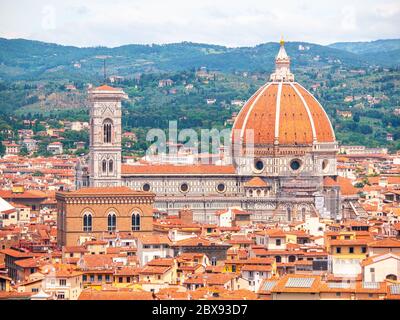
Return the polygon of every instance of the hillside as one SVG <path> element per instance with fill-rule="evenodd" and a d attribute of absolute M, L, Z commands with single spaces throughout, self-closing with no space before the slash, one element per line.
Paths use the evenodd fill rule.
<path fill-rule="evenodd" d="M 400 39 L 390 39 L 386 40 L 379 40 L 367 42 L 340 42 L 328 45 L 329 47 L 338 49 L 343 50 L 357 54 L 368 54 L 373 53 L 388 52 L 400 49 Z"/>
<path fill-rule="evenodd" d="M 87 89 L 89 84 L 98 85 L 104 82 L 103 71 L 103 59 L 107 55 L 107 76 L 120 76 L 111 84 L 124 88 L 130 99 L 124 103 L 124 130 L 137 130 L 138 136 L 144 140 L 146 130 L 150 128 L 168 128 L 168 120 L 177 120 L 180 128 L 220 128 L 229 127 L 236 112 L 240 110 L 237 101 L 244 103 L 262 84 L 268 80 L 274 64 L 274 59 L 279 47 L 278 43 L 269 43 L 247 48 L 231 48 L 206 44 L 184 43 L 164 45 L 129 45 L 116 48 L 77 48 L 24 40 L 10 40 L 0 39 L 0 120 L 14 128 L 24 128 L 23 119 L 58 120 L 76 120 L 87 121 Z M 386 63 L 399 57 L 394 49 L 377 54 L 373 52 L 358 54 L 330 47 L 298 42 L 290 42 L 284 45 L 292 59 L 292 67 L 296 80 L 312 92 L 325 108 L 334 126 L 338 140 L 345 144 L 360 144 L 368 146 L 385 146 L 393 150 L 400 150 L 400 72 L 399 65 L 386 68 Z M 165 86 L 159 84 L 167 79 L 173 83 Z M 387 141 L 387 134 L 393 135 L 394 141 Z M 10 125 L 10 116 L 15 118 Z"/>
<path fill-rule="evenodd" d="M 356 54 L 362 59 L 378 65 L 388 66 L 400 65 L 400 39 L 391 39 L 387 40 L 379 40 L 367 42 L 346 42 L 336 43 L 329 45 L 329 47 L 341 50 Z"/>
<path fill-rule="evenodd" d="M 80 48 L 19 39 L 15 40 L 0 39 L 0 80 L 75 80 L 88 81 L 102 78 L 103 71 L 103 58 L 107 56 L 107 68 L 109 74 L 117 74 L 121 76 L 131 76 L 136 73 L 181 71 L 204 66 L 211 69 L 223 72 L 242 71 L 270 71 L 273 67 L 273 63 L 279 44 L 275 43 L 267 43 L 252 47 L 229 48 L 222 46 L 184 42 L 175 44 L 157 45 L 129 45 L 113 48 L 100 47 L 90 48 Z M 286 48 L 293 61 L 293 69 L 306 67 L 317 68 L 333 65 L 342 65 L 353 68 L 381 63 L 381 59 L 376 59 L 375 55 L 360 55 L 333 47 L 301 42 L 287 42 Z"/>

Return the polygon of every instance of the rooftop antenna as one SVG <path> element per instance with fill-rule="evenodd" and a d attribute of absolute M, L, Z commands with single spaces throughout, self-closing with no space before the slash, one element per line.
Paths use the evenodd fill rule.
<path fill-rule="evenodd" d="M 107 71 L 106 60 L 109 58 L 111 58 L 111 56 L 103 55 L 99 56 L 96 56 L 97 59 L 99 59 L 103 60 L 103 79 L 105 85 L 107 82 Z"/>

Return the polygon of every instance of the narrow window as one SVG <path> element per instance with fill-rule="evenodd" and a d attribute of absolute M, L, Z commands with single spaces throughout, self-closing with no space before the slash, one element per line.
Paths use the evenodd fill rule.
<path fill-rule="evenodd" d="M 367 247 L 362 247 L 362 252 L 364 255 L 367 251 Z"/>
<path fill-rule="evenodd" d="M 110 160 L 109 163 L 109 173 L 113 173 L 114 167 L 114 165 L 113 160 Z"/>
<path fill-rule="evenodd" d="M 116 214 L 114 213 L 110 213 L 108 216 L 108 230 L 109 232 L 113 232 L 116 231 Z"/>
<path fill-rule="evenodd" d="M 92 215 L 89 213 L 85 213 L 83 217 L 83 228 L 84 232 L 91 232 L 92 230 Z"/>
<path fill-rule="evenodd" d="M 105 120 L 104 124 L 103 122 L 103 127 L 104 143 L 111 143 L 112 141 L 112 130 L 113 126 L 111 120 L 107 119 L 109 120 Z"/>
<path fill-rule="evenodd" d="M 132 231 L 139 231 L 140 229 L 140 222 L 141 222 L 140 220 L 141 218 L 139 213 L 133 213 L 132 216 Z"/>
<path fill-rule="evenodd" d="M 104 174 L 107 173 L 107 162 L 108 161 L 104 160 L 102 162 L 102 171 Z"/>

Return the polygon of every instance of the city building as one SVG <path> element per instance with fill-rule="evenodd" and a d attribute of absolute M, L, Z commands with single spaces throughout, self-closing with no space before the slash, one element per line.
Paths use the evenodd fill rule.
<path fill-rule="evenodd" d="M 59 246 L 73 246 L 81 244 L 84 239 L 99 238 L 108 233 L 125 232 L 131 232 L 134 234 L 147 233 L 153 231 L 152 227 L 154 194 L 146 192 L 136 192 L 126 187 L 106 188 L 101 188 L 85 188 L 72 192 L 61 192 L 56 194 L 58 209 L 57 227 L 58 233 L 57 238 Z"/>
<path fill-rule="evenodd" d="M 47 147 L 47 151 L 53 154 L 54 155 L 59 155 L 63 154 L 63 145 L 62 143 L 57 141 L 57 142 L 50 143 Z"/>
<path fill-rule="evenodd" d="M 88 163 L 80 162 L 77 168 L 77 189 L 87 186 L 97 187 L 126 186 L 134 190 L 150 191 L 156 193 L 155 208 L 173 215 L 186 206 L 194 212 L 194 221 L 216 223 L 218 219 L 216 211 L 231 207 L 237 207 L 252 212 L 251 219 L 258 222 L 304 220 L 305 216 L 317 216 L 321 214 L 335 218 L 339 217 L 342 206 L 339 192 L 325 192 L 324 177 L 333 177 L 337 176 L 336 157 L 338 146 L 330 120 L 321 105 L 304 87 L 294 81 L 294 76 L 290 70 L 290 59 L 287 55 L 282 41 L 276 60 L 276 69 L 269 82 L 264 85 L 250 98 L 236 118 L 233 128 L 232 137 L 233 149 L 241 149 L 238 155 L 234 150 L 224 158 L 232 164 L 198 164 L 194 165 L 150 164 L 137 163 L 133 165 L 121 164 L 121 100 L 126 97 L 122 90 L 106 86 L 102 86 L 90 91 L 92 105 L 90 109 L 91 141 Z M 249 139 L 248 132 L 253 133 L 254 145 Z M 254 186 L 252 181 L 256 176 L 259 180 Z"/>

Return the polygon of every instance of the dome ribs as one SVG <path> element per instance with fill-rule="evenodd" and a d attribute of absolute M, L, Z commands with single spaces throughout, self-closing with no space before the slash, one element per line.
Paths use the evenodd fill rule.
<path fill-rule="evenodd" d="M 334 142 L 335 138 L 331 124 L 329 119 L 326 113 L 315 98 L 304 88 L 300 85 L 296 83 L 295 85 L 294 85 L 301 94 L 307 104 L 312 115 L 315 126 L 316 133 L 318 142 Z"/>
<path fill-rule="evenodd" d="M 307 114 L 307 111 L 300 97 L 296 93 L 294 89 L 288 84 L 284 84 L 282 88 L 281 101 L 279 137 L 279 144 L 284 145 L 295 145 L 312 144 L 313 141 L 312 128 L 310 121 Z"/>
<path fill-rule="evenodd" d="M 254 129 L 255 135 L 255 144 L 273 144 L 274 140 L 275 120 L 274 122 L 276 109 L 275 103 L 275 99 L 271 99 L 268 94 L 276 95 L 278 87 L 277 85 L 271 85 L 267 90 L 266 94 L 261 97 L 258 103 L 254 108 L 254 112 L 257 114 L 261 114 L 262 116 L 258 118 L 253 116 L 250 123 L 250 117 L 249 120 L 249 125 L 246 127 L 249 129 Z"/>
<path fill-rule="evenodd" d="M 247 134 L 246 130 L 253 130 L 253 133 L 254 141 L 249 141 L 252 142 L 257 143 L 258 139 L 258 133 L 261 131 L 256 131 L 254 127 L 255 125 L 256 124 L 262 122 L 257 120 L 257 111 L 263 111 L 263 105 L 262 101 L 266 99 L 267 95 L 266 94 L 267 90 L 273 85 L 270 83 L 265 86 L 264 86 L 262 91 L 257 95 L 254 101 L 251 105 L 245 117 L 241 133 L 241 138 L 244 142 L 247 138 Z"/>
<path fill-rule="evenodd" d="M 273 145 L 276 141 L 280 146 L 311 145 L 314 143 L 329 143 L 335 141 L 335 136 L 329 119 L 323 108 L 313 96 L 305 89 L 297 83 L 289 82 L 270 82 L 260 88 L 248 101 L 239 114 L 233 127 L 234 130 L 240 130 L 243 140 L 246 144 L 246 130 L 254 130 L 254 144 L 261 146 Z"/>
<path fill-rule="evenodd" d="M 235 130 L 241 130 L 243 126 L 246 116 L 249 111 L 249 110 L 259 94 L 261 93 L 268 84 L 263 85 L 265 86 L 260 87 L 246 103 L 240 111 L 234 123 L 232 133 L 232 138 L 234 139 Z"/>
<path fill-rule="evenodd" d="M 246 138 L 245 130 L 254 130 L 254 143 L 273 143 L 274 139 L 275 117 L 275 98 L 271 98 L 271 96 L 276 96 L 278 85 L 269 83 L 258 90 L 256 94 L 251 98 L 249 100 L 243 108 L 238 117 L 233 127 L 234 130 L 242 130 L 244 142 Z M 272 128 L 272 130 L 265 128 Z"/>

